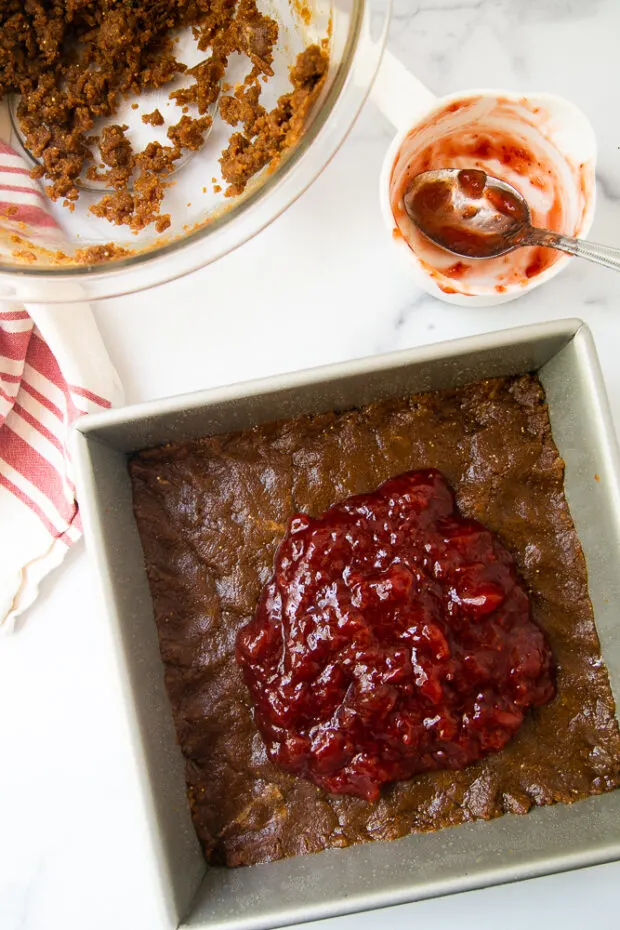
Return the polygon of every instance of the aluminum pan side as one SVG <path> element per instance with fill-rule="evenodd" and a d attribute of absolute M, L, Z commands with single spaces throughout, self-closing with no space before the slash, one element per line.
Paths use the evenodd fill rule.
<path fill-rule="evenodd" d="M 480 379 L 539 369 L 571 339 L 581 326 L 581 321 L 573 319 L 522 327 L 299 371 L 129 406 L 82 418 L 75 428 L 83 435 L 98 438 L 119 450 L 129 453 L 168 442 L 187 440 L 205 435 L 244 429 L 261 422 L 293 416 L 300 413 L 348 409 L 388 397 L 459 385 Z"/>

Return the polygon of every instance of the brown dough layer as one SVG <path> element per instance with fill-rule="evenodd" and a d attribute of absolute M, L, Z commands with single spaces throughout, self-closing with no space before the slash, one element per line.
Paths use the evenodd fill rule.
<path fill-rule="evenodd" d="M 346 413 L 301 417 L 242 432 L 139 453 L 130 462 L 135 512 L 142 539 L 168 689 L 186 769 L 189 796 L 196 829 L 208 859 L 234 867 L 376 839 L 387 839 L 512 812 L 525 814 L 532 805 L 570 802 L 612 789 L 620 783 L 620 736 L 607 674 L 603 664 L 588 593 L 585 562 L 563 492 L 563 464 L 552 438 L 542 388 L 534 376 L 484 381 L 458 389 L 387 401 Z M 414 468 L 440 468 L 454 487 L 460 509 L 495 530 L 513 554 L 530 592 L 534 617 L 549 638 L 557 666 L 557 697 L 529 717 L 506 749 L 460 772 L 433 772 L 387 787 L 377 804 L 346 796 L 331 796 L 309 782 L 281 772 L 270 763 L 252 718 L 250 700 L 234 657 L 236 632 L 252 615 L 261 587 L 270 577 L 274 553 L 290 515 L 299 510 L 315 515 L 348 495 L 369 491 L 391 476 Z"/>

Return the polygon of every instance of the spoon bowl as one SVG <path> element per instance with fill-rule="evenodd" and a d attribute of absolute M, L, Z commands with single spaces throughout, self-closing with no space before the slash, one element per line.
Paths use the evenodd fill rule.
<path fill-rule="evenodd" d="M 620 271 L 620 249 L 592 243 L 533 226 L 529 207 L 524 197 L 515 187 L 477 168 L 428 170 L 415 176 L 403 199 L 405 211 L 420 232 L 439 247 L 451 253 L 474 261 L 499 257 L 524 246 L 540 246 L 557 249 L 589 260 L 615 270 Z"/>
<path fill-rule="evenodd" d="M 404 198 L 405 209 L 411 219 L 424 235 L 437 245 L 457 255 L 473 259 L 486 259 L 502 255 L 525 243 L 520 241 L 526 236 L 531 225 L 530 211 L 526 201 L 514 187 L 506 182 L 488 175 L 482 170 L 473 168 L 429 170 L 417 175 Z"/>

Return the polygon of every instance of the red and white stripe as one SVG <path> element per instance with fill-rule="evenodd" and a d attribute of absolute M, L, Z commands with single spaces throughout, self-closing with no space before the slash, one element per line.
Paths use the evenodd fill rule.
<path fill-rule="evenodd" d="M 30 170 L 21 157 L 7 145 L 0 141 L 0 222 L 24 223 L 34 232 L 58 232 L 58 225 L 48 211 L 46 198 L 39 186 L 30 176 Z"/>
<path fill-rule="evenodd" d="M 25 309 L 3 307 L 0 303 L 0 526 L 3 532 L 20 533 L 20 528 L 15 523 L 15 501 L 24 506 L 24 514 L 34 515 L 48 540 L 47 546 L 66 548 L 80 538 L 81 530 L 72 465 L 67 443 L 70 424 L 84 413 L 110 407 L 110 400 L 98 395 L 85 386 L 68 382 L 50 348 Z M 36 182 L 31 178 L 28 166 L 9 146 L 0 141 L 0 228 L 10 229 L 13 223 L 26 223 L 34 236 L 43 232 L 60 231 L 47 209 L 47 200 Z M 8 493 L 12 499 L 10 528 L 3 524 L 2 495 Z"/>
<path fill-rule="evenodd" d="M 80 386 L 67 383 L 51 351 L 38 332 L 26 311 L 0 311 L 0 486 L 11 493 L 36 515 L 51 537 L 63 545 L 69 546 L 79 538 L 80 530 L 72 464 L 67 446 L 68 429 L 72 422 L 88 410 L 110 407 L 109 401 Z"/>

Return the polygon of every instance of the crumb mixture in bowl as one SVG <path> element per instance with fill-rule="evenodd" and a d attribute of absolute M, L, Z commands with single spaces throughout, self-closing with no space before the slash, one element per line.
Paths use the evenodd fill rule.
<path fill-rule="evenodd" d="M 171 227 L 171 216 L 163 208 L 165 193 L 177 180 L 171 177 L 191 153 L 200 150 L 212 126 L 218 103 L 221 118 L 236 130 L 220 152 L 221 175 L 228 195 L 241 194 L 250 180 L 299 138 L 307 112 L 319 93 L 327 71 L 328 55 L 317 43 L 300 52 L 290 74 L 290 88 L 269 110 L 261 104 L 263 86 L 274 75 L 274 56 L 280 28 L 275 19 L 259 10 L 254 0 L 73 0 L 48 3 L 7 0 L 0 15 L 0 97 L 19 94 L 14 113 L 25 150 L 37 162 L 32 174 L 42 179 L 49 197 L 72 209 L 85 191 L 104 190 L 103 196 L 90 197 L 88 213 L 137 232 L 151 225 L 159 234 Z M 165 127 L 158 140 L 136 147 L 124 122 L 114 122 L 119 110 L 148 93 L 173 86 L 162 98 L 173 104 L 174 121 L 168 125 L 159 108 L 141 115 L 142 126 Z M 190 68 L 178 57 L 177 40 L 182 31 L 191 29 L 200 61 Z M 237 84 L 224 84 L 230 61 L 241 56 L 245 64 Z"/>
<path fill-rule="evenodd" d="M 38 185 L 48 193 L 45 222 L 35 226 L 24 209 L 20 217 L 0 208 L 0 297 L 25 304 L 80 303 L 138 292 L 181 277 L 222 258 L 266 228 L 308 189 L 341 146 L 363 106 L 381 60 L 391 9 L 383 0 L 127 0 L 8 0 L 0 5 L 0 106 L 12 119 L 5 122 L 5 140 L 17 154 L 5 153 L 17 171 L 34 169 L 40 180 L 25 179 L 37 207 L 42 203 Z"/>

